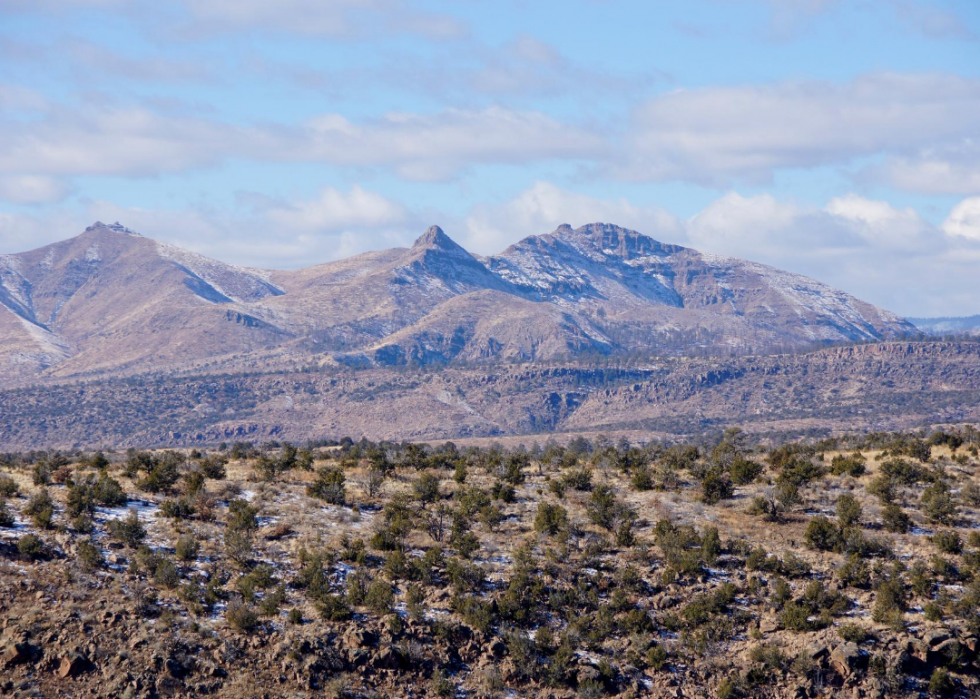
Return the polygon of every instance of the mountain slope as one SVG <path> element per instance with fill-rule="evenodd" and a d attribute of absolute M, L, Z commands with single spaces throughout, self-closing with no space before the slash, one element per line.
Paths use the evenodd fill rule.
<path fill-rule="evenodd" d="M 612 225 L 562 226 L 551 234 L 529 237 L 495 256 L 477 259 L 433 225 L 410 248 L 382 251 L 295 271 L 268 272 L 232 266 L 140 236 L 122 226 L 97 223 L 75 238 L 21 254 L 0 257 L 0 374 L 9 381 L 157 370 L 234 371 L 318 362 L 322 365 L 420 365 L 505 361 L 552 361 L 621 354 L 753 353 L 847 341 L 890 339 L 915 330 L 899 317 L 813 280 L 747 261 L 704 254 Z"/>
<path fill-rule="evenodd" d="M 283 293 L 257 273 L 226 265 L 142 237 L 117 224 L 110 226 L 97 223 L 75 238 L 19 255 L 7 256 L 0 270 L 0 285 L 6 292 L 0 300 L 7 312 L 5 324 L 13 313 L 23 329 L 17 340 L 0 347 L 0 360 L 9 365 L 19 361 L 18 357 L 46 356 L 35 363 L 57 376 L 115 370 L 127 367 L 167 367 L 213 355 L 250 351 L 282 341 L 282 332 L 248 316 L 244 308 L 248 303 Z"/>

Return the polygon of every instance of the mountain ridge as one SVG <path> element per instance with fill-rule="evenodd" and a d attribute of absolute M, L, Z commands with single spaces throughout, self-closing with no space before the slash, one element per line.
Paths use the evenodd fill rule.
<path fill-rule="evenodd" d="M 613 224 L 561 225 L 551 233 L 526 237 L 494 256 L 474 257 L 436 225 L 427 229 L 410 248 L 386 249 L 290 272 L 233 266 L 138 234 L 121 224 L 95 223 L 78 236 L 30 251 L 0 257 L 0 375 L 14 383 L 210 365 L 235 368 L 305 362 L 324 369 L 333 366 L 417 366 L 462 363 L 572 360 L 599 355 L 721 353 L 751 354 L 779 348 L 802 349 L 839 342 L 889 340 L 916 331 L 912 325 L 895 315 L 812 279 L 737 258 L 726 258 L 667 243 Z"/>

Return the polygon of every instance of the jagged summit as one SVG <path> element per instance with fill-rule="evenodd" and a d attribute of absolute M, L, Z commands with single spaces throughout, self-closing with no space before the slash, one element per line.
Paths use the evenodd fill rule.
<path fill-rule="evenodd" d="M 567 224 L 563 224 L 551 235 L 578 247 L 584 245 L 598 252 L 623 258 L 628 260 L 653 255 L 668 255 L 680 252 L 687 249 L 679 245 L 661 242 L 640 232 L 613 224 L 598 222 L 584 225 L 574 230 Z"/>
<path fill-rule="evenodd" d="M 110 224 L 106 224 L 100 221 L 96 221 L 90 226 L 85 229 L 85 233 L 106 230 L 116 233 L 119 233 L 142 237 L 140 234 L 123 225 L 117 221 Z"/>
<path fill-rule="evenodd" d="M 455 252 L 460 251 L 467 252 L 454 241 L 437 225 L 433 225 L 428 228 L 424 234 L 415 241 L 413 248 L 441 249 L 442 250 Z"/>

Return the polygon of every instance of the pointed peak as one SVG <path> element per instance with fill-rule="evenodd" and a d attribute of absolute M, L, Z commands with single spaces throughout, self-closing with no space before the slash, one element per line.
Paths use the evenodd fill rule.
<path fill-rule="evenodd" d="M 414 249 L 424 248 L 429 249 L 439 249 L 447 251 L 458 251 L 463 249 L 448 236 L 444 232 L 439 226 L 435 225 L 429 227 L 425 233 L 417 239 L 413 246 Z"/>

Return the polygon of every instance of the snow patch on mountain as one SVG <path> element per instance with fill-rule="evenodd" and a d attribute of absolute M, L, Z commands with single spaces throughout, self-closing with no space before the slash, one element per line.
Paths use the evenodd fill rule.
<path fill-rule="evenodd" d="M 270 296 L 283 295 L 284 291 L 270 282 L 267 273 L 263 275 L 261 270 L 236 266 L 220 262 L 167 243 L 156 241 L 157 251 L 160 256 L 181 266 L 213 288 L 220 295 L 235 302 L 244 303 L 257 301 Z"/>
<path fill-rule="evenodd" d="M 102 260 L 99 249 L 98 243 L 96 242 L 86 250 L 84 257 L 85 261 L 90 263 L 97 262 Z"/>
<path fill-rule="evenodd" d="M 21 273 L 20 260 L 10 255 L 0 255 L 0 303 L 4 302 L 4 295 L 8 300 L 5 305 L 12 305 L 17 307 L 10 309 L 19 315 L 31 316 L 32 303 L 30 297 L 30 284 Z"/>

